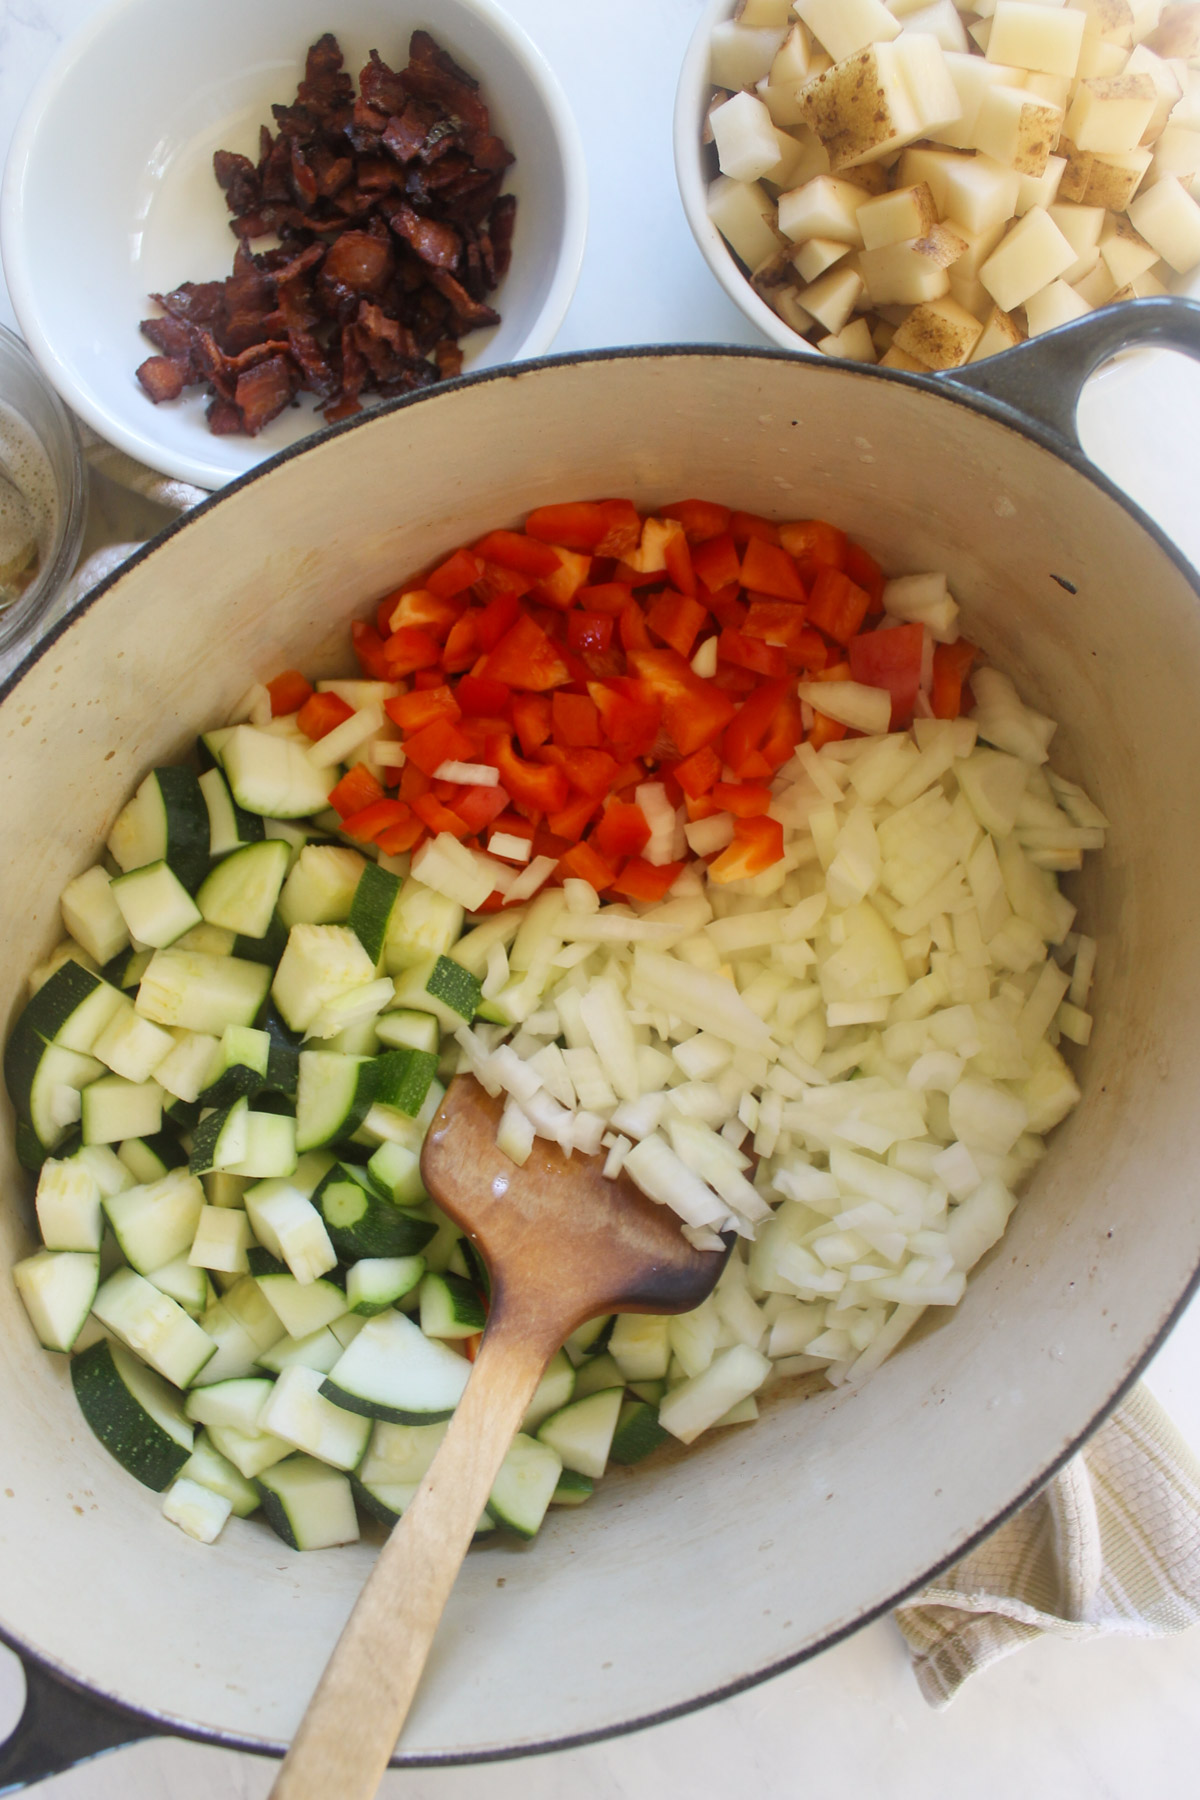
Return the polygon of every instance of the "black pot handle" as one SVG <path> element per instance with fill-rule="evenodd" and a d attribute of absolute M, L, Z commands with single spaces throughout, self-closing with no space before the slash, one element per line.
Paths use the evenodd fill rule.
<path fill-rule="evenodd" d="M 1099 367 L 1121 352 L 1136 347 L 1174 348 L 1200 359 L 1200 303 L 1170 296 L 1150 298 L 1106 306 L 993 357 L 938 375 L 937 382 L 968 389 L 1001 402 L 1021 417 L 1046 427 L 1073 451 L 1080 448 L 1075 422 L 1079 398 L 1086 381 Z"/>
<path fill-rule="evenodd" d="M 31 1656 L 18 1652 L 24 1672 L 26 1697 L 23 1713 L 11 1736 L 0 1745 L 0 1796 L 24 1789 L 110 1750 L 161 1733 L 160 1725 L 108 1701 L 96 1698 L 55 1675 Z"/>

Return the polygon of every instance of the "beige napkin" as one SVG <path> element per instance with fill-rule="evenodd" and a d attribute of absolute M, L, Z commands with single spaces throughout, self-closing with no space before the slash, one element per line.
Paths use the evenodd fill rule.
<path fill-rule="evenodd" d="M 897 1621 L 907 1641 L 920 1689 L 931 1706 L 944 1708 L 969 1677 L 1044 1633 L 1070 1640 L 1118 1634 L 1159 1638 L 1200 1622 L 1200 1464 L 1148 1390 L 1140 1384 L 1080 1453 L 1039 1494 L 974 1551 L 896 1612 Z"/>
<path fill-rule="evenodd" d="M 1148 1391 L 1139 1385 L 1090 1443 L 1045 1489 L 974 1552 L 896 1612 L 897 1620 L 908 1643 L 921 1692 L 933 1707 L 945 1707 L 967 1678 L 1043 1633 L 1076 1639 L 1116 1633 L 1153 1637 L 1180 1631 L 1200 1620 L 1200 1465 Z M 89 467 L 107 483 L 176 514 L 206 498 L 205 491 L 148 470 L 80 425 Z M 109 498 L 104 524 L 118 539 L 95 548 L 75 574 L 63 611 L 139 546 L 121 539 L 130 518 Z"/>

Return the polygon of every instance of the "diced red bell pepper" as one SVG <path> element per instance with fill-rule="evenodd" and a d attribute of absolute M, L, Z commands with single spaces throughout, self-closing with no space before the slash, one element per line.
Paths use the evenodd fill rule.
<path fill-rule="evenodd" d="M 652 646 L 643 611 L 636 602 L 632 602 L 622 613 L 616 623 L 622 646 L 627 653 L 639 650 L 649 650 Z"/>
<path fill-rule="evenodd" d="M 331 692 L 313 693 L 300 709 L 297 720 L 300 730 L 313 741 L 318 741 L 345 720 L 353 716 L 353 709 L 338 694 Z"/>
<path fill-rule="evenodd" d="M 384 789 L 363 763 L 353 765 L 330 792 L 329 799 L 330 805 L 337 811 L 343 820 L 371 805 L 386 798 Z"/>
<path fill-rule="evenodd" d="M 616 677 L 606 681 L 588 682 L 588 692 L 598 708 L 605 737 L 622 760 L 629 760 L 649 754 L 658 738 L 662 715 L 661 703 L 640 683 L 627 677 Z"/>
<path fill-rule="evenodd" d="M 432 784 L 431 778 L 412 761 L 408 760 L 402 767 L 398 787 L 398 797 L 411 805 L 419 797 L 430 790 Z"/>
<path fill-rule="evenodd" d="M 930 699 L 934 717 L 941 719 L 953 719 L 959 716 L 962 709 L 964 685 L 974 662 L 980 653 L 977 647 L 960 638 L 956 643 L 935 645 L 933 656 L 933 679 Z"/>
<path fill-rule="evenodd" d="M 313 693 L 313 689 L 305 676 L 298 670 L 290 669 L 282 672 L 266 684 L 271 700 L 272 717 L 287 715 L 299 711 Z"/>
<path fill-rule="evenodd" d="M 739 597 L 742 589 L 736 584 L 732 584 L 706 596 L 709 611 L 724 629 L 741 630 L 748 613 L 748 608 Z"/>
<path fill-rule="evenodd" d="M 538 581 L 532 591 L 534 596 L 545 604 L 564 611 L 571 606 L 578 592 L 587 582 L 592 562 L 591 555 L 575 552 L 555 546 L 555 553 L 560 557 L 560 565 L 552 574 Z"/>
<path fill-rule="evenodd" d="M 849 540 L 843 531 L 823 520 L 804 520 L 785 523 L 779 527 L 779 541 L 795 560 L 802 580 L 809 585 L 821 568 L 844 570 Z"/>
<path fill-rule="evenodd" d="M 634 674 L 662 703 L 664 724 L 681 758 L 713 741 L 733 717 L 736 709 L 734 703 L 712 683 L 696 676 L 685 659 L 671 649 L 631 651 L 629 661 Z"/>
<path fill-rule="evenodd" d="M 600 893 L 611 887 L 616 877 L 615 871 L 605 859 L 586 841 L 573 846 L 561 857 L 558 867 L 561 876 L 585 880 Z"/>
<path fill-rule="evenodd" d="M 724 733 L 722 740 L 722 751 L 726 764 L 741 780 L 760 778 L 764 768 L 749 761 L 758 752 L 773 724 L 777 714 L 785 705 L 789 693 L 794 693 L 794 683 L 786 678 L 766 682 L 746 699 Z"/>
<path fill-rule="evenodd" d="M 721 774 L 721 759 L 713 747 L 707 745 L 675 765 L 673 772 L 675 779 L 686 796 L 696 798 L 709 792 Z"/>
<path fill-rule="evenodd" d="M 471 834 L 481 833 L 509 805 L 509 797 L 503 787 L 477 785 L 458 789 L 457 796 L 445 802 L 465 823 Z"/>
<path fill-rule="evenodd" d="M 746 589 L 780 600 L 804 603 L 808 597 L 792 556 L 781 546 L 752 536 L 746 546 L 741 565 L 741 582 Z"/>
<path fill-rule="evenodd" d="M 557 503 L 534 509 L 525 520 L 525 531 L 529 536 L 551 544 L 608 557 L 623 557 L 638 546 L 641 534 L 641 519 L 632 503 L 624 498 L 595 501 Z"/>
<path fill-rule="evenodd" d="M 536 581 L 553 575 L 560 566 L 559 552 L 549 544 L 521 532 L 499 529 L 490 532 L 472 546 L 474 553 L 486 561 L 514 571 Z"/>
<path fill-rule="evenodd" d="M 886 629 L 864 632 L 851 639 L 848 647 L 851 676 L 857 682 L 888 690 L 892 703 L 890 726 L 891 731 L 908 729 L 919 689 L 924 643 L 924 627 L 917 623 L 907 623 Z"/>
<path fill-rule="evenodd" d="M 413 690 L 403 695 L 386 698 L 384 708 L 390 719 L 406 733 L 416 732 L 440 717 L 454 721 L 462 715 L 456 694 L 444 682 L 434 687 Z"/>
<path fill-rule="evenodd" d="M 684 594 L 667 589 L 653 599 L 646 613 L 646 625 L 652 633 L 684 657 L 690 657 L 698 633 L 708 617 L 707 609 L 696 600 Z"/>
<path fill-rule="evenodd" d="M 544 695 L 518 694 L 512 697 L 511 710 L 513 721 L 522 752 L 529 757 L 541 746 L 549 741 L 553 730 L 551 703 Z"/>
<path fill-rule="evenodd" d="M 529 614 L 523 614 L 490 651 L 482 672 L 489 679 L 503 682 L 512 688 L 543 692 L 565 683 L 572 678 L 571 671 L 551 639 Z"/>
<path fill-rule="evenodd" d="M 872 556 L 853 540 L 848 540 L 843 571 L 870 596 L 869 614 L 878 614 L 883 612 L 883 592 L 886 581 L 882 568 Z"/>
<path fill-rule="evenodd" d="M 775 523 L 762 516 L 742 511 L 734 511 L 731 516 L 729 530 L 736 543 L 744 546 L 754 537 L 771 544 L 781 543 L 780 529 Z"/>
<path fill-rule="evenodd" d="M 558 812 L 566 803 L 571 788 L 564 770 L 553 765 L 529 763 L 517 757 L 507 736 L 499 735 L 488 746 L 488 760 L 498 768 L 502 785 L 515 803 L 543 813 Z"/>
<path fill-rule="evenodd" d="M 814 749 L 819 750 L 825 743 L 839 741 L 846 737 L 848 729 L 845 725 L 814 709 L 814 720 L 807 739 Z"/>
<path fill-rule="evenodd" d="M 365 807 L 343 819 L 342 830 L 357 841 L 367 843 L 375 842 L 381 833 L 405 822 L 410 816 L 410 808 L 402 801 L 385 798 L 370 803 Z"/>
<path fill-rule="evenodd" d="M 472 608 L 455 623 L 448 634 L 442 656 L 442 666 L 447 674 L 455 674 L 470 670 L 477 658 L 481 647 L 478 636 L 478 622 L 483 616 L 479 609 Z"/>
<path fill-rule="evenodd" d="M 469 761 L 473 753 L 473 743 L 446 716 L 439 716 L 404 740 L 406 759 L 432 778 L 441 764 L 449 761 Z"/>
<path fill-rule="evenodd" d="M 448 807 L 432 793 L 427 793 L 413 801 L 413 812 L 434 835 L 446 832 L 460 840 L 470 835 L 470 828 L 458 812 Z"/>
<path fill-rule="evenodd" d="M 846 645 L 860 631 L 870 604 L 870 596 L 841 571 L 826 567 L 818 570 L 812 584 L 808 609 L 808 622 L 839 643 Z"/>
<path fill-rule="evenodd" d="M 696 796 L 685 794 L 684 799 L 684 805 L 689 823 L 710 816 L 721 810 L 710 794 L 703 794 Z"/>
<path fill-rule="evenodd" d="M 825 642 L 820 633 L 806 625 L 804 609 L 790 602 L 760 598 L 753 594 L 742 629 L 744 637 L 761 640 L 782 650 L 790 668 L 803 669 L 823 667 L 827 659 Z"/>
<path fill-rule="evenodd" d="M 699 581 L 710 594 L 716 593 L 727 587 L 741 585 L 741 559 L 731 534 L 727 531 L 707 540 L 694 549 L 692 557 L 694 571 Z"/>
<path fill-rule="evenodd" d="M 687 864 L 682 861 L 655 866 L 637 856 L 624 863 L 613 885 L 615 891 L 629 898 L 655 904 L 664 899 Z"/>
<path fill-rule="evenodd" d="M 381 832 L 375 841 L 381 852 L 387 855 L 399 855 L 415 848 L 426 835 L 426 828 L 421 820 L 413 813 L 407 819 Z"/>
<path fill-rule="evenodd" d="M 738 631 L 722 630 L 718 643 L 719 660 L 771 679 L 781 677 L 787 672 L 788 662 L 783 650 Z"/>
<path fill-rule="evenodd" d="M 803 737 L 802 704 L 795 690 L 789 687 L 758 750 L 772 772 L 782 767 L 790 758 Z"/>
<path fill-rule="evenodd" d="M 531 592 L 534 585 L 534 578 L 507 568 L 497 563 L 484 563 L 483 572 L 477 582 L 473 585 L 472 593 L 485 608 L 492 600 L 499 598 L 518 601 Z"/>
<path fill-rule="evenodd" d="M 689 544 L 696 546 L 727 532 L 731 515 L 730 509 L 722 505 L 703 500 L 691 499 L 673 503 L 659 509 L 659 516 L 678 520 L 683 526 Z"/>
<path fill-rule="evenodd" d="M 402 627 L 383 642 L 382 657 L 391 679 L 399 679 L 421 669 L 435 667 L 441 662 L 442 652 L 438 644 L 428 632 L 418 627 Z"/>
<path fill-rule="evenodd" d="M 612 642 L 615 621 L 611 615 L 602 612 L 573 610 L 568 616 L 567 635 L 568 646 L 576 655 L 589 656 L 601 656 L 608 652 Z"/>
<path fill-rule="evenodd" d="M 442 640 L 465 609 L 465 600 L 438 596 L 425 589 L 411 589 L 401 592 L 395 602 L 389 621 L 392 633 L 406 627 L 417 627 Z"/>
<path fill-rule="evenodd" d="M 579 588 L 575 597 L 575 604 L 588 613 L 608 615 L 615 619 L 633 602 L 633 590 L 628 584 L 614 581 Z"/>
<path fill-rule="evenodd" d="M 514 626 L 522 616 L 519 596 L 512 594 L 498 594 L 487 602 L 481 613 L 474 620 L 476 639 L 481 649 L 489 653 Z"/>
<path fill-rule="evenodd" d="M 554 735 L 558 742 L 569 747 L 596 748 L 602 742 L 598 709 L 589 696 L 558 691 L 552 696 L 552 715 Z"/>
<path fill-rule="evenodd" d="M 781 859 L 783 854 L 783 829 L 778 821 L 765 816 L 734 819 L 734 840 L 708 865 L 708 877 L 713 882 L 724 884 L 759 874 Z"/>
<path fill-rule="evenodd" d="M 730 662 L 720 662 L 716 675 L 712 678 L 714 686 L 734 698 L 735 702 L 753 691 L 760 685 L 761 677 L 750 669 Z"/>
<path fill-rule="evenodd" d="M 641 806 L 616 800 L 606 808 L 602 817 L 593 830 L 590 840 L 605 858 L 615 862 L 624 857 L 638 856 L 653 834 Z"/>
<path fill-rule="evenodd" d="M 693 597 L 696 592 L 696 579 L 687 538 L 683 528 L 674 521 L 669 521 L 674 528 L 664 543 L 663 550 L 667 575 L 672 585 L 679 593 Z"/>
<path fill-rule="evenodd" d="M 511 697 L 510 691 L 504 683 L 468 673 L 460 678 L 454 690 L 454 696 L 463 716 L 474 718 L 500 715 L 508 704 Z"/>
<path fill-rule="evenodd" d="M 384 654 L 384 640 L 376 629 L 365 621 L 355 619 L 351 626 L 352 643 L 356 657 L 364 675 L 371 679 L 389 681 L 395 678 Z"/>
<path fill-rule="evenodd" d="M 462 547 L 430 574 L 424 584 L 428 591 L 438 597 L 447 598 L 460 594 L 475 584 L 483 573 L 483 560 L 468 548 Z"/>
<path fill-rule="evenodd" d="M 597 748 L 580 748 L 572 751 L 569 756 L 564 752 L 558 752 L 563 759 L 559 765 L 565 774 L 572 789 L 597 801 L 612 791 L 620 766 L 615 758 L 605 751 Z M 545 755 L 553 746 L 545 746 L 541 754 Z"/>
<path fill-rule="evenodd" d="M 546 824 L 551 833 L 569 843 L 580 840 L 596 812 L 599 803 L 592 795 L 581 794 L 571 797 L 563 808 L 547 817 Z"/>
<path fill-rule="evenodd" d="M 718 810 L 727 811 L 737 818 L 751 818 L 760 816 L 768 811 L 772 797 L 769 787 L 763 784 L 718 782 L 712 789 L 711 797 Z"/>

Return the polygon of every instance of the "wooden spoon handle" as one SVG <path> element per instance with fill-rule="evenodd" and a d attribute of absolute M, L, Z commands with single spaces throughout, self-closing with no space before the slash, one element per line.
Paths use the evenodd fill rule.
<path fill-rule="evenodd" d="M 440 1618 L 501 1464 L 558 1341 L 547 1344 L 501 1312 L 492 1317 L 471 1377 L 442 1444 L 412 1503 L 393 1530 L 345 1626 L 270 1792 L 275 1800 L 372 1800 L 390 1759 L 420 1679 Z"/>

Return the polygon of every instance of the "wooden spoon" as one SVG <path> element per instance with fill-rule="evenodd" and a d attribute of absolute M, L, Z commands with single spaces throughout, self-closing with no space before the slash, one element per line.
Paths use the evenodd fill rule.
<path fill-rule="evenodd" d="M 440 1618 L 502 1462 L 548 1363 L 567 1337 L 585 1321 L 612 1312 L 683 1313 L 710 1294 L 728 1254 L 695 1251 L 682 1235 L 676 1214 L 646 1198 L 627 1177 L 604 1179 L 600 1157 L 571 1156 L 539 1137 L 526 1163 L 518 1168 L 495 1144 L 503 1099 L 491 1099 L 471 1076 L 454 1079 L 427 1135 L 420 1166 L 427 1190 L 476 1245 L 488 1266 L 491 1288 L 488 1324 L 472 1374 L 433 1464 L 379 1557 L 316 1689 L 271 1793 L 280 1800 L 371 1800 L 389 1761 L 418 1684 Z"/>

